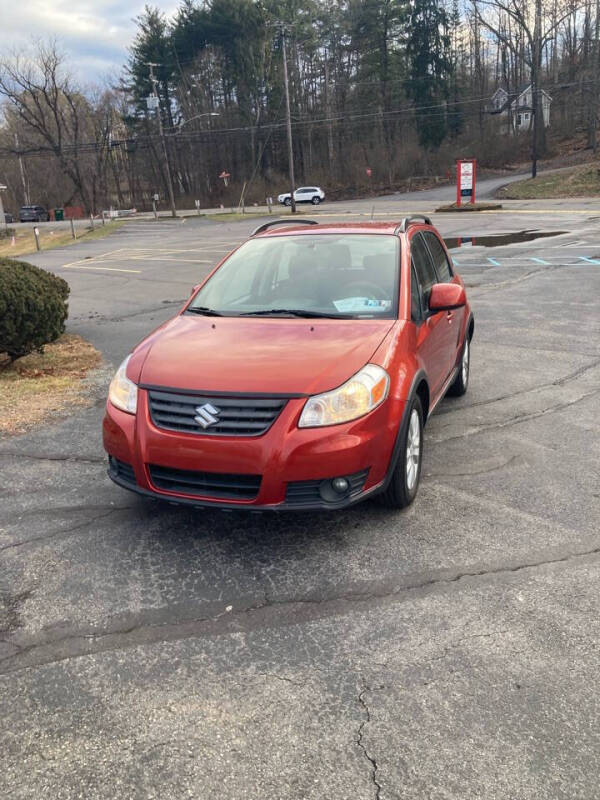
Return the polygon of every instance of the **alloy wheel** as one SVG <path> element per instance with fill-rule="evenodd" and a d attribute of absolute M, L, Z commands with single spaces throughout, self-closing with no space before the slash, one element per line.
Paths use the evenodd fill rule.
<path fill-rule="evenodd" d="M 419 416 L 417 409 L 413 408 L 410 418 L 407 436 L 406 457 L 406 482 L 408 491 L 412 492 L 415 487 L 418 477 L 421 452 L 421 432 Z"/>
<path fill-rule="evenodd" d="M 470 350 L 469 340 L 467 339 L 465 342 L 462 359 L 461 366 L 462 377 L 462 381 L 465 387 L 467 383 L 469 374 Z"/>

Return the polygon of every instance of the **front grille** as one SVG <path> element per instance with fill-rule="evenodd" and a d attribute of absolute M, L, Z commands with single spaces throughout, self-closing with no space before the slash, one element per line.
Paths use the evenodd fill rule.
<path fill-rule="evenodd" d="M 210 473 L 188 470 L 181 470 L 155 465 L 148 465 L 152 483 L 156 488 L 183 494 L 224 499 L 247 500 L 252 500 L 258 495 L 262 476 L 244 474 L 240 475 L 220 473 Z"/>
<path fill-rule="evenodd" d="M 270 428 L 285 406 L 287 399 L 275 398 L 240 397 L 212 397 L 197 395 L 188 395 L 165 391 L 149 390 L 148 395 L 151 418 L 155 426 L 159 428 L 202 435 L 241 436 L 255 436 L 263 434 Z M 210 407 L 208 420 L 217 419 L 216 423 L 212 423 L 205 428 L 194 419 L 198 416 L 198 409 L 205 405 Z"/>
<path fill-rule="evenodd" d="M 328 480 L 319 479 L 287 483 L 285 502 L 290 505 L 299 506 L 318 504 L 322 504 L 329 501 L 334 506 L 335 502 L 324 500 L 320 492 L 321 485 L 329 482 Z M 361 492 L 365 483 L 369 470 L 367 469 L 352 475 L 340 476 L 341 477 L 346 477 L 350 485 L 350 491 L 345 495 L 340 496 L 340 502 L 345 501 L 355 496 Z"/>
<path fill-rule="evenodd" d="M 134 470 L 132 466 L 111 456 L 109 459 L 109 468 L 112 475 L 119 478 L 124 481 L 131 484 L 136 485 L 136 480 Z"/>

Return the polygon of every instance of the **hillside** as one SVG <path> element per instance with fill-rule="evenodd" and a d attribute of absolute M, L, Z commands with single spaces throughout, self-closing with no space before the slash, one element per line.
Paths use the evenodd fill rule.
<path fill-rule="evenodd" d="M 498 190 L 496 197 L 504 199 L 534 199 L 541 198 L 550 199 L 589 196 L 600 196 L 600 160 L 594 162 L 559 171 L 539 175 L 534 179 L 527 179 L 513 183 Z"/>

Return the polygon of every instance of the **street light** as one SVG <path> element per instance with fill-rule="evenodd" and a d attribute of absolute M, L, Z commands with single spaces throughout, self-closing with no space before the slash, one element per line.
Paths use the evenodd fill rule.
<path fill-rule="evenodd" d="M 220 112 L 203 112 L 181 122 L 177 125 L 172 128 L 175 134 L 169 134 L 172 135 L 177 134 L 185 125 L 192 121 L 202 117 L 216 117 L 220 116 Z"/>

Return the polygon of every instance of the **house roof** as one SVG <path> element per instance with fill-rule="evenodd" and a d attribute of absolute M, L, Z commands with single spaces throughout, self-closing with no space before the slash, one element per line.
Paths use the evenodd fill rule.
<path fill-rule="evenodd" d="M 517 91 L 509 92 L 505 87 L 501 86 L 497 88 L 491 97 L 490 101 L 494 100 L 500 92 L 507 97 L 499 107 L 491 109 L 489 113 L 494 114 L 499 114 L 512 107 L 519 111 L 533 111 L 531 103 L 520 102 L 521 98 L 532 86 L 531 82 L 525 82 L 520 85 Z M 551 103 L 552 97 L 543 88 L 539 88 L 539 92 L 543 94 Z"/>

